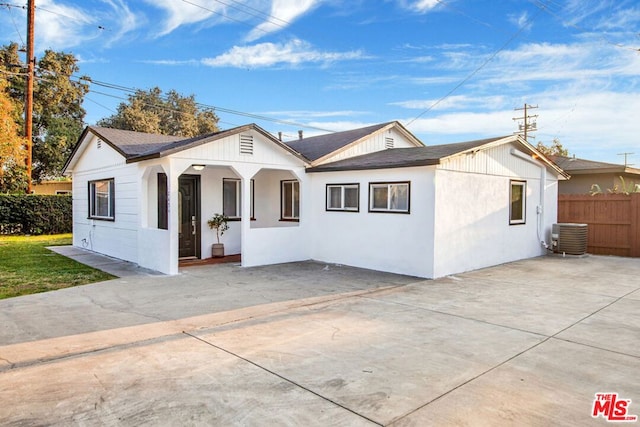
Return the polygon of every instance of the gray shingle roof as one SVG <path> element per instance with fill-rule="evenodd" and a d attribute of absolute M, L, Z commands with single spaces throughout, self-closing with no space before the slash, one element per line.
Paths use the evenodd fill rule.
<path fill-rule="evenodd" d="M 388 122 L 386 123 L 378 124 L 358 129 L 305 138 L 300 140 L 284 142 L 290 147 L 304 156 L 309 160 L 314 161 L 320 158 L 352 143 L 394 122 Z"/>
<path fill-rule="evenodd" d="M 146 133 L 93 126 L 89 126 L 88 130 L 95 134 L 101 139 L 109 144 L 127 159 L 150 152 L 184 139 L 184 137 Z"/>
<path fill-rule="evenodd" d="M 577 170 L 593 170 L 595 171 L 605 169 L 620 169 L 620 171 L 624 171 L 624 166 L 622 165 L 589 160 L 572 157 L 559 156 L 555 155 L 552 155 L 548 157 L 557 165 L 564 170 L 571 172 Z"/>
<path fill-rule="evenodd" d="M 359 156 L 321 165 L 307 169 L 307 172 L 320 172 L 350 170 L 359 170 L 393 168 L 417 166 L 435 165 L 439 164 L 441 159 L 476 148 L 478 148 L 495 141 L 505 138 L 504 136 L 486 139 L 456 143 L 422 147 L 401 148 L 389 149 L 366 154 Z"/>

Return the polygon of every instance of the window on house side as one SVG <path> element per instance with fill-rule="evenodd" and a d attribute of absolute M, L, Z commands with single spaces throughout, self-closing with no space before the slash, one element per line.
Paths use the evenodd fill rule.
<path fill-rule="evenodd" d="M 157 224 L 158 229 L 168 230 L 168 192 L 167 175 L 164 173 L 157 173 L 157 197 L 158 219 L 157 217 L 158 225 Z"/>
<path fill-rule="evenodd" d="M 326 210 L 331 211 L 351 211 L 355 212 L 359 211 L 359 184 L 327 184 L 326 189 Z"/>
<path fill-rule="evenodd" d="M 286 181 L 281 181 L 281 220 L 299 220 L 299 182 L 294 180 L 290 180 Z"/>
<path fill-rule="evenodd" d="M 231 219 L 240 219 L 242 213 L 241 180 L 237 179 L 225 179 L 223 181 L 223 214 Z M 254 217 L 254 180 L 251 180 L 250 185 L 250 215 L 253 220 Z"/>
<path fill-rule="evenodd" d="M 526 221 L 525 215 L 526 199 L 526 181 L 510 181 L 510 215 L 509 219 L 511 224 L 524 224 Z"/>
<path fill-rule="evenodd" d="M 410 213 L 410 182 L 394 182 L 390 183 L 369 183 L 369 212 Z"/>
<path fill-rule="evenodd" d="M 109 179 L 92 181 L 88 182 L 89 188 L 89 218 L 94 219 L 111 220 L 115 220 L 115 191 L 114 178 Z"/>

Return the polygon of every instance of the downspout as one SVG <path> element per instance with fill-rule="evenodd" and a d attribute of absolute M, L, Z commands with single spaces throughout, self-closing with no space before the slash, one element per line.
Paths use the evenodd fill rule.
<path fill-rule="evenodd" d="M 540 176 L 540 203 L 536 206 L 537 220 L 537 236 L 539 241 L 544 248 L 548 250 L 550 249 L 550 245 L 546 242 L 542 236 L 542 231 L 544 228 L 544 212 L 546 189 L 546 177 L 547 173 L 546 166 L 537 161 L 533 157 L 522 152 L 514 148 L 511 148 L 510 153 L 515 156 L 527 161 L 539 167 L 541 171 Z"/>

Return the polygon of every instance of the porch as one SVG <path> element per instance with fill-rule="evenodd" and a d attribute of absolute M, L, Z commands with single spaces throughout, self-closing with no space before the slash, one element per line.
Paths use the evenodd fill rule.
<path fill-rule="evenodd" d="M 212 259 L 212 245 L 218 242 L 215 230 L 209 228 L 207 220 L 217 213 L 222 213 L 229 218 L 229 229 L 219 238 L 230 261 L 241 262 L 241 266 L 253 266 L 310 259 L 305 241 L 304 200 L 300 197 L 301 189 L 306 185 L 304 168 L 286 168 L 276 165 L 261 167 L 251 164 L 183 160 L 165 159 L 157 164 L 141 166 L 142 195 L 141 200 L 142 224 L 139 235 L 139 265 L 169 274 L 177 274 L 180 266 Z"/>

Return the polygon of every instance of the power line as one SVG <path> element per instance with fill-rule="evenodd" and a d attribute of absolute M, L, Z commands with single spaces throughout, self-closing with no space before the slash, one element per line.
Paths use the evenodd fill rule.
<path fill-rule="evenodd" d="M 227 15 L 201 5 L 187 0 L 181 0 L 184 2 L 201 9 L 220 16 L 228 20 L 253 28 L 268 34 L 269 32 L 263 29 L 258 27 L 254 27 L 254 26 L 246 22 L 231 17 Z M 268 21 L 278 26 L 284 28 L 284 26 L 270 21 Z M 219 2 L 223 4 L 225 3 Z M 247 12 L 246 13 L 251 14 Z M 256 15 L 251 15 L 254 16 Z"/>
<path fill-rule="evenodd" d="M 223 112 L 229 114 L 241 116 L 263 121 L 266 121 L 281 124 L 289 126 L 300 127 L 307 129 L 311 129 L 326 132 L 335 132 L 335 130 L 328 129 L 296 122 L 261 115 L 227 108 L 218 106 L 195 102 L 195 105 L 202 110 L 207 110 Z M 129 93 L 134 94 L 141 90 L 120 85 L 91 79 L 87 80 L 80 77 L 72 76 L 68 76 L 78 79 L 79 84 L 83 80 L 90 84 L 94 84 L 103 87 Z M 122 97 L 93 90 L 91 92 L 127 101 L 129 99 Z M 165 95 L 160 96 L 165 100 L 169 99 Z M 147 104 L 146 105 L 158 107 L 157 105 Z M 176 112 L 181 112 L 178 110 L 170 110 Z"/>
<path fill-rule="evenodd" d="M 25 43 L 23 39 L 20 31 L 15 21 L 12 11 L 11 7 L 18 7 L 20 6 L 11 5 L 7 3 L 0 3 L 0 6 L 4 6 L 8 9 L 11 20 L 20 39 L 22 45 L 26 44 Z M 26 7 L 20 7 L 24 9 Z"/>
<path fill-rule="evenodd" d="M 409 126 L 418 119 L 430 111 L 450 96 L 480 71 L 490 62 L 524 31 L 527 25 L 522 25 L 516 33 L 511 36 L 503 45 L 490 56 L 478 67 L 442 97 L 417 116 L 408 122 L 405 126 Z M 541 8 L 528 22 L 533 22 L 543 10 Z"/>
<path fill-rule="evenodd" d="M 604 43 L 620 48 L 629 50 L 637 52 L 640 52 L 640 48 L 636 48 L 630 47 L 620 43 L 615 43 L 610 40 L 601 32 L 589 30 L 576 24 L 570 22 L 566 22 L 566 26 L 567 25 L 583 33 L 595 33 L 602 39 Z M 548 7 L 548 3 L 542 5 L 540 0 L 530 0 L 532 4 L 533 4 L 537 7 L 542 11 L 543 10 L 558 20 L 564 22 L 563 18 L 556 13 L 552 12 Z"/>

